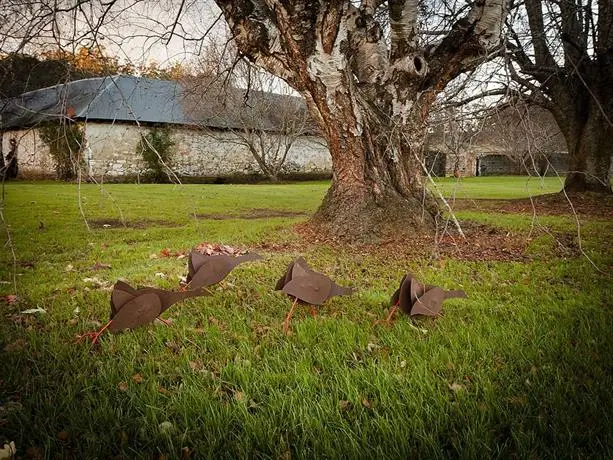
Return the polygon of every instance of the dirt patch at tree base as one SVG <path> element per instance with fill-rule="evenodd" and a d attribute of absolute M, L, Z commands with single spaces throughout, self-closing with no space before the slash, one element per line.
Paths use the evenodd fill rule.
<path fill-rule="evenodd" d="M 613 196 L 604 195 L 595 193 L 571 193 L 566 196 L 562 193 L 556 193 L 536 196 L 532 198 L 509 200 L 469 199 L 457 199 L 451 204 L 453 210 L 470 210 L 491 212 L 531 214 L 542 215 L 571 215 L 575 212 L 580 215 L 599 218 L 606 217 L 613 217 Z"/>
<path fill-rule="evenodd" d="M 308 216 L 308 214 L 304 212 L 267 209 L 253 209 L 245 213 L 233 214 L 196 214 L 196 218 L 200 219 L 215 220 L 223 220 L 244 219 L 248 220 L 257 219 L 275 218 L 280 217 L 301 217 Z"/>
<path fill-rule="evenodd" d="M 141 229 L 156 227 L 171 228 L 179 227 L 182 225 L 171 221 L 147 219 L 121 221 L 120 219 L 93 219 L 87 221 L 90 227 L 94 229 L 118 229 L 122 228 Z"/>
<path fill-rule="evenodd" d="M 469 261 L 522 261 L 529 260 L 526 250 L 531 240 L 527 235 L 473 222 L 461 222 L 465 239 L 455 229 L 449 228 L 443 233 L 438 235 L 416 234 L 406 238 L 392 239 L 375 244 L 346 244 L 338 240 L 319 233 L 311 226 L 307 224 L 299 224 L 294 227 L 296 232 L 302 237 L 303 242 L 314 244 L 326 244 L 352 252 L 378 256 L 385 258 L 416 258 L 425 259 L 435 257 Z"/>

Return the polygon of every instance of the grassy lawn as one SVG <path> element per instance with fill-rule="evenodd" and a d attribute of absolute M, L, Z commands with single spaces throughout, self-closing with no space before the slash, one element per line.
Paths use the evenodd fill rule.
<path fill-rule="evenodd" d="M 17 296 L 16 302 L 0 301 L 0 443 L 15 441 L 19 456 L 58 458 L 298 458 L 517 457 L 522 458 L 613 457 L 613 290 L 611 282 L 613 222 L 600 218 L 582 218 L 582 247 L 586 254 L 560 252 L 557 236 L 577 234 L 573 216 L 542 216 L 521 261 L 410 258 L 374 248 L 344 249 L 301 241 L 292 225 L 306 220 L 317 207 L 328 185 L 325 181 L 287 185 L 82 185 L 22 182 L 7 184 L 1 254 L 0 294 Z M 117 335 L 105 334 L 98 349 L 74 341 L 75 335 L 97 328 L 108 320 L 110 287 L 119 278 L 134 284 L 177 289 L 180 276 L 186 273 L 185 259 L 160 257 L 161 250 L 186 251 L 203 240 L 256 249 L 266 260 L 239 266 L 211 296 L 189 300 L 172 307 L 163 317 L 172 319 L 172 327 L 155 324 Z M 329 300 L 315 319 L 298 306 L 289 337 L 283 334 L 282 322 L 291 302 L 272 288 L 286 266 L 298 254 L 343 285 L 356 286 L 356 295 Z M 428 283 L 465 290 L 470 298 L 446 300 L 443 316 L 434 320 L 399 317 L 390 328 L 372 324 L 389 312 L 389 297 L 407 270 Z M 561 186 L 558 179 L 484 178 L 439 181 L 445 196 L 505 199 L 557 191 Z M 525 236 L 535 227 L 533 215 L 501 213 L 490 210 L 460 210 L 457 217 Z M 96 262 L 112 265 L 111 269 L 93 270 Z M 16 258 L 15 264 L 7 240 L 8 229 Z M 20 314 L 39 307 L 47 313 Z"/>
<path fill-rule="evenodd" d="M 513 176 L 491 177 L 473 177 L 463 178 L 459 180 L 451 177 L 436 179 L 437 188 L 445 197 L 467 199 L 511 199 L 524 198 L 532 195 L 536 195 L 559 192 L 562 189 L 564 179 L 555 177 L 529 177 Z"/>

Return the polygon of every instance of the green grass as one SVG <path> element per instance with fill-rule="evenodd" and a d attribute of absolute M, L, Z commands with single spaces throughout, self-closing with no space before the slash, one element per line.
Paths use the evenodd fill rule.
<path fill-rule="evenodd" d="M 284 185 L 128 185 L 82 186 L 80 202 L 75 184 L 7 183 L 4 213 L 16 255 L 16 292 L 12 281 L 13 261 L 7 245 L 1 255 L 1 294 L 18 294 L 18 303 L 0 306 L 0 443 L 14 440 L 22 457 L 28 448 L 38 448 L 47 458 L 150 458 L 157 455 L 180 459 L 186 447 L 198 458 L 315 458 L 324 457 L 369 458 L 527 457 L 544 458 L 577 457 L 610 458 L 613 453 L 613 346 L 611 221 L 583 220 L 584 248 L 601 271 L 597 271 L 585 257 L 556 257 L 553 237 L 536 235 L 528 251 L 533 257 L 523 262 L 446 260 L 442 263 L 344 250 L 324 245 L 302 245 L 291 227 L 308 216 L 218 220 L 194 218 L 194 214 L 243 215 L 256 208 L 309 213 L 316 209 L 328 185 L 324 182 Z M 184 259 L 149 257 L 165 248 L 185 251 L 202 240 L 249 247 L 261 243 L 291 243 L 286 251 L 262 252 L 266 261 L 239 266 L 212 297 L 193 299 L 177 305 L 164 315 L 173 319 L 172 327 L 152 325 L 130 332 L 103 336 L 99 350 L 74 342 L 75 335 L 95 328 L 108 319 L 109 292 L 83 280 L 94 276 L 109 286 L 120 277 L 132 283 L 174 288 L 186 270 Z M 293 334 L 285 337 L 280 326 L 291 302 L 272 288 L 288 262 L 302 253 L 315 269 L 328 273 L 341 284 L 357 286 L 356 295 L 329 300 L 315 320 L 300 306 L 292 323 Z M 390 329 L 372 324 L 387 314 L 389 297 L 406 270 L 432 284 L 465 289 L 470 298 L 446 300 L 443 317 L 433 320 L 398 319 Z M 485 178 L 440 181 L 445 193 L 472 198 L 519 198 L 538 191 L 539 184 L 526 190 L 526 178 Z M 531 217 L 463 211 L 459 217 L 528 233 Z M 557 232 L 576 232 L 573 218 L 550 216 L 539 221 Z M 145 221 L 144 228 L 92 226 L 123 217 L 128 224 Z M 21 310 L 43 307 L 47 314 L 19 315 Z M 547 178 L 542 192 L 556 192 L 557 182 Z M 109 270 L 91 271 L 96 261 L 113 265 Z M 4 246 L 7 227 L 1 229 Z"/>
<path fill-rule="evenodd" d="M 489 177 L 470 177 L 457 179 L 451 177 L 436 179 L 437 187 L 445 197 L 451 197 L 467 199 L 514 199 L 525 198 L 532 195 L 537 195 L 550 193 L 554 193 L 560 191 L 563 185 L 563 178 L 551 177 L 505 176 L 493 176 Z"/>

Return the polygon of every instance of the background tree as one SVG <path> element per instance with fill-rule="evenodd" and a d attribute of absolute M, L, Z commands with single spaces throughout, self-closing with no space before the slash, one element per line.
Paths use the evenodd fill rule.
<path fill-rule="evenodd" d="M 537 106 L 532 106 L 522 102 L 518 102 L 514 104 L 504 104 L 491 110 L 483 120 L 483 129 L 478 136 L 478 141 L 485 144 L 500 146 L 503 152 L 517 164 L 517 172 L 521 174 L 538 175 L 542 176 L 549 172 L 563 174 L 564 171 L 558 170 L 559 166 L 551 163 L 553 155 L 565 151 L 566 143 L 555 121 L 549 112 Z"/>
<path fill-rule="evenodd" d="M 212 115 L 220 119 L 226 130 L 222 131 L 211 130 L 204 127 L 208 133 L 220 142 L 238 145 L 246 149 L 256 163 L 260 172 L 271 181 L 277 181 L 284 170 L 290 149 L 298 138 L 308 132 L 314 133 L 315 128 L 309 119 L 304 102 L 296 93 L 283 82 L 267 72 L 257 68 L 240 57 L 231 43 L 221 46 L 212 43 L 205 52 L 206 57 L 200 63 L 200 73 L 198 77 L 183 80 L 187 90 L 192 98 L 196 95 L 197 106 L 204 105 L 209 113 L 202 116 L 206 118 Z"/>
<path fill-rule="evenodd" d="M 445 168 L 447 172 L 452 172 L 456 178 L 464 174 L 473 175 L 472 164 L 470 160 L 473 140 L 483 125 L 479 119 L 482 114 L 481 110 L 467 106 L 463 107 L 458 107 L 439 105 L 432 111 L 429 124 L 428 147 L 437 149 L 437 155 L 445 155 Z"/>
<path fill-rule="evenodd" d="M 423 145 L 428 114 L 437 94 L 454 78 L 484 61 L 499 46 L 502 23 L 507 14 L 507 1 L 489 0 L 468 3 L 467 8 L 458 8 L 436 1 L 426 5 L 412 0 L 383 2 L 375 0 L 364 0 L 358 5 L 350 1 L 315 2 L 304 0 L 290 1 L 246 0 L 232 1 L 216 0 L 233 34 L 239 51 L 257 65 L 282 78 L 304 97 L 311 116 L 326 139 L 332 156 L 333 168 L 332 185 L 311 223 L 336 236 L 364 239 L 434 227 L 437 204 L 424 190 L 421 178 Z"/>
<path fill-rule="evenodd" d="M 21 54 L 10 54 L 0 60 L 0 99 L 17 96 L 23 93 L 69 81 L 85 78 L 86 74 L 72 67 L 69 62 L 62 59 L 39 59 L 38 57 Z"/>
<path fill-rule="evenodd" d="M 295 141 L 309 129 L 308 117 L 304 103 L 300 98 L 286 94 L 277 94 L 256 89 L 252 87 L 247 90 L 243 90 L 236 88 L 229 88 L 223 92 L 224 104 L 224 115 L 230 127 L 231 136 L 216 137 L 223 142 L 229 142 L 243 146 L 247 149 L 257 164 L 262 174 L 272 181 L 277 181 L 284 169 L 289 152 Z M 261 84 L 255 83 L 255 88 L 262 88 Z"/>
<path fill-rule="evenodd" d="M 613 147 L 613 55 L 613 2 L 609 0 L 559 0 L 555 1 L 525 0 L 514 12 L 507 48 L 508 67 L 511 76 L 530 100 L 549 110 L 553 115 L 566 140 L 569 153 L 569 171 L 565 181 L 565 190 L 577 192 L 590 191 L 610 194 L 609 170 Z"/>

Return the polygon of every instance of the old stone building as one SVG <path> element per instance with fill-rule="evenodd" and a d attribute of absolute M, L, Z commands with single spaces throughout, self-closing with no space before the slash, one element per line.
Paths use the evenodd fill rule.
<path fill-rule="evenodd" d="M 57 177 L 56 163 L 41 135 L 41 128 L 46 125 L 67 123 L 79 126 L 83 134 L 78 155 L 83 177 L 106 181 L 139 180 L 149 170 L 139 146 L 144 135 L 159 127 L 168 127 L 173 144 L 167 164 L 174 175 L 185 180 L 245 180 L 261 175 L 262 169 L 244 141 L 245 132 L 266 132 L 268 142 L 286 145 L 288 135 L 284 121 L 288 116 L 306 119 L 304 103 L 298 98 L 254 91 L 220 89 L 200 82 L 155 80 L 128 76 L 114 76 L 81 80 L 26 93 L 18 97 L 0 102 L 0 128 L 2 152 L 8 153 L 12 141 L 16 141 L 20 178 Z M 429 134 L 425 151 L 426 167 L 433 176 L 465 176 L 521 174 L 542 175 L 566 174 L 568 161 L 565 143 L 550 114 L 536 107 L 515 106 L 494 114 L 471 127 L 462 129 L 445 120 L 435 125 Z M 331 158 L 325 142 L 308 122 L 291 134 L 291 144 L 280 172 L 282 176 L 297 178 L 329 177 L 332 172 Z"/>
<path fill-rule="evenodd" d="M 41 135 L 42 126 L 49 123 L 78 123 L 83 133 L 80 156 L 83 169 L 87 176 L 100 180 L 131 180 L 143 174 L 147 168 L 138 147 L 143 135 L 158 126 L 169 127 L 173 144 L 168 166 L 178 177 L 206 179 L 258 174 L 260 168 L 243 142 L 238 142 L 237 134 L 245 129 L 243 115 L 265 99 L 271 115 L 259 121 L 259 128 L 267 131 L 272 138 L 287 135 L 279 131 L 275 116 L 283 107 L 297 102 L 293 97 L 250 91 L 241 110 L 229 110 L 224 104 L 219 91 L 200 91 L 188 90 L 178 82 L 147 79 L 128 76 L 114 76 L 82 80 L 26 93 L 18 97 L 0 103 L 1 113 L 2 150 L 7 153 L 9 142 L 13 139 L 17 141 L 20 177 L 55 177 L 56 173 L 49 147 Z M 311 177 L 331 175 L 331 159 L 325 143 L 306 126 L 292 141 L 282 172 L 289 175 Z"/>
<path fill-rule="evenodd" d="M 566 175 L 568 168 L 568 155 L 565 141 L 550 113 L 540 107 L 518 104 L 495 112 L 481 120 L 466 123 L 447 117 L 433 124 L 428 140 L 426 163 L 434 175 L 443 176 L 459 175 L 464 176 L 508 175 Z"/>

